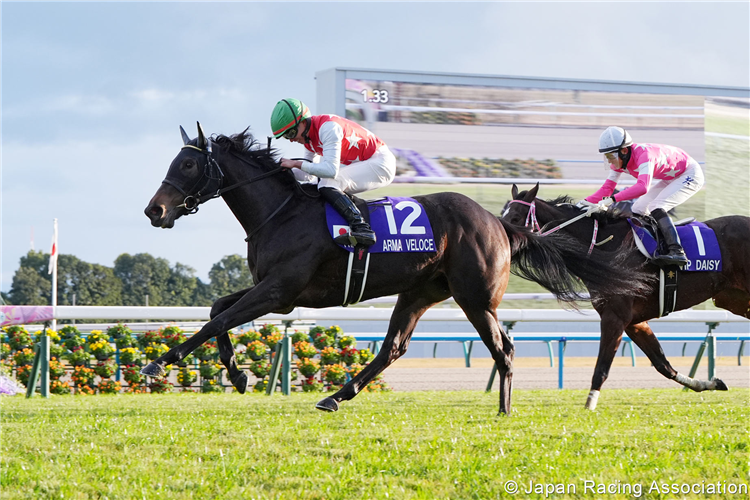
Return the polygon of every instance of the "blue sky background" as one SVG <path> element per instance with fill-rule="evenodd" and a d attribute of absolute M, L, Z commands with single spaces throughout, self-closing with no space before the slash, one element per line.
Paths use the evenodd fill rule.
<path fill-rule="evenodd" d="M 205 282 L 209 268 L 227 254 L 245 254 L 244 233 L 223 202 L 204 205 L 198 215 L 181 219 L 173 230 L 153 229 L 142 212 L 181 146 L 178 124 L 195 136 L 195 121 L 199 119 L 208 133 L 237 133 L 249 125 L 258 138 L 268 136 L 270 110 L 281 97 L 299 97 L 315 110 L 315 72 L 334 67 L 342 67 L 734 86 L 750 86 L 750 5 L 746 3 L 424 3 L 26 3 L 2 2 L 2 217 L 0 287 L 7 292 L 20 259 L 29 249 L 33 230 L 35 248 L 49 251 L 53 218 L 59 218 L 59 251 L 111 267 L 118 254 L 145 252 L 193 267 Z M 287 143 L 282 149 L 290 156 L 300 152 Z"/>

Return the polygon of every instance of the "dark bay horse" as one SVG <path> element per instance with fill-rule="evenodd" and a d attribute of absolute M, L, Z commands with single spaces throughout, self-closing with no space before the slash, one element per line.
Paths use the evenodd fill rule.
<path fill-rule="evenodd" d="M 165 366 L 181 360 L 209 338 L 216 337 L 221 359 L 235 388 L 244 393 L 249 377 L 237 367 L 227 331 L 271 312 L 287 313 L 296 307 L 322 308 L 341 305 L 348 253 L 333 242 L 326 227 L 324 203 L 313 186 L 302 187 L 290 172 L 279 167 L 275 150 L 259 148 L 247 130 L 233 136 L 206 137 L 198 125 L 199 137 L 191 140 L 182 130 L 184 146 L 170 165 L 166 177 L 144 211 L 154 227 L 171 228 L 179 217 L 196 212 L 199 204 L 221 195 L 247 233 L 249 266 L 256 285 L 217 300 L 210 311 L 211 320 L 197 333 L 145 367 L 141 372 L 152 377 L 163 374 Z M 592 262 L 581 253 L 581 245 L 565 235 L 545 239 L 498 219 L 469 198 L 454 192 L 417 197 L 430 219 L 437 251 L 429 253 L 382 253 L 372 255 L 363 300 L 386 295 L 399 294 L 382 348 L 374 360 L 339 391 L 315 405 L 323 411 L 337 411 L 340 401 L 352 399 L 371 380 L 405 352 L 418 319 L 430 307 L 453 296 L 490 351 L 498 367 L 500 379 L 500 413 L 510 413 L 514 344 L 498 322 L 496 311 L 506 288 L 510 271 L 537 282 L 564 301 L 580 299 L 578 277 L 597 284 L 606 298 L 608 288 L 638 293 L 647 286 L 642 275 L 609 261 Z"/>
<path fill-rule="evenodd" d="M 601 318 L 601 336 L 599 352 L 586 407 L 594 410 L 602 386 L 607 377 L 624 331 L 646 355 L 659 373 L 695 391 L 728 389 L 721 380 L 701 381 L 679 374 L 669 363 L 656 337 L 648 324 L 648 320 L 660 317 L 658 288 L 647 293 L 633 294 L 627 292 L 611 295 L 608 299 L 595 301 L 594 306 Z M 680 271 L 678 275 L 678 290 L 675 310 L 687 309 L 712 297 L 715 305 L 738 315 L 750 318 L 750 218 L 741 216 L 726 216 L 706 221 L 705 224 L 714 230 L 720 247 L 723 263 L 721 272 L 700 272 Z M 624 253 L 633 268 L 643 269 L 656 279 L 660 269 L 649 262 L 636 248 L 630 225 L 625 218 L 609 219 L 604 213 L 591 217 L 584 217 L 559 230 L 586 244 L 588 252 L 594 245 L 594 240 L 601 243 L 601 249 Z M 572 204 L 568 196 L 545 202 L 537 197 L 539 184 L 530 190 L 519 192 L 516 186 L 512 186 L 512 199 L 506 207 L 502 219 L 521 226 L 535 218 L 544 233 L 586 212 Z M 583 279 L 594 300 L 599 296 L 599 286 Z M 595 234 L 595 221 L 598 227 Z"/>

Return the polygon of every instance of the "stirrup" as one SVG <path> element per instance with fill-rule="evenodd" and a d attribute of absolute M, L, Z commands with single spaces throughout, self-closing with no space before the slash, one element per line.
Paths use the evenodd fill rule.
<path fill-rule="evenodd" d="M 689 260 L 683 252 L 679 252 L 681 253 L 660 255 L 654 259 L 654 263 L 661 266 L 666 265 L 676 265 L 682 267 L 687 264 Z"/>

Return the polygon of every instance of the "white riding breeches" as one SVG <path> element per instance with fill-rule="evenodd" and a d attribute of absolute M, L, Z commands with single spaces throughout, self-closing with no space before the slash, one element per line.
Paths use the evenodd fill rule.
<path fill-rule="evenodd" d="M 633 213 L 646 215 L 653 211 L 660 208 L 667 212 L 676 206 L 684 202 L 700 190 L 704 184 L 704 175 L 701 166 L 694 160 L 687 164 L 686 170 L 678 177 L 668 180 L 661 180 L 651 186 L 647 193 L 638 198 L 633 204 L 632 209 Z"/>
<path fill-rule="evenodd" d="M 394 154 L 384 145 L 376 150 L 372 157 L 366 160 L 352 163 L 348 165 L 341 165 L 335 178 L 321 178 L 318 184 L 318 188 L 329 187 L 334 187 L 348 194 L 356 194 L 389 185 L 394 179 L 396 171 L 396 160 Z"/>

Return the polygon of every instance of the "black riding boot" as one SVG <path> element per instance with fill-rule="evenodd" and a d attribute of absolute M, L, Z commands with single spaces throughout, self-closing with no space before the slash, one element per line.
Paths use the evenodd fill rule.
<path fill-rule="evenodd" d="M 327 202 L 331 204 L 336 211 L 343 216 L 350 228 L 350 234 L 337 236 L 334 240 L 337 244 L 350 245 L 357 244 L 365 246 L 372 246 L 376 241 L 376 236 L 370 225 L 366 222 L 357 206 L 346 194 L 335 188 L 326 187 L 319 189 L 320 194 Z M 352 242 L 352 238 L 356 241 Z"/>
<path fill-rule="evenodd" d="M 651 212 L 651 216 L 656 220 L 658 228 L 663 237 L 669 252 L 664 255 L 659 256 L 658 261 L 662 264 L 683 266 L 689 262 L 679 240 L 676 229 L 667 213 L 662 209 L 657 209 Z"/>

